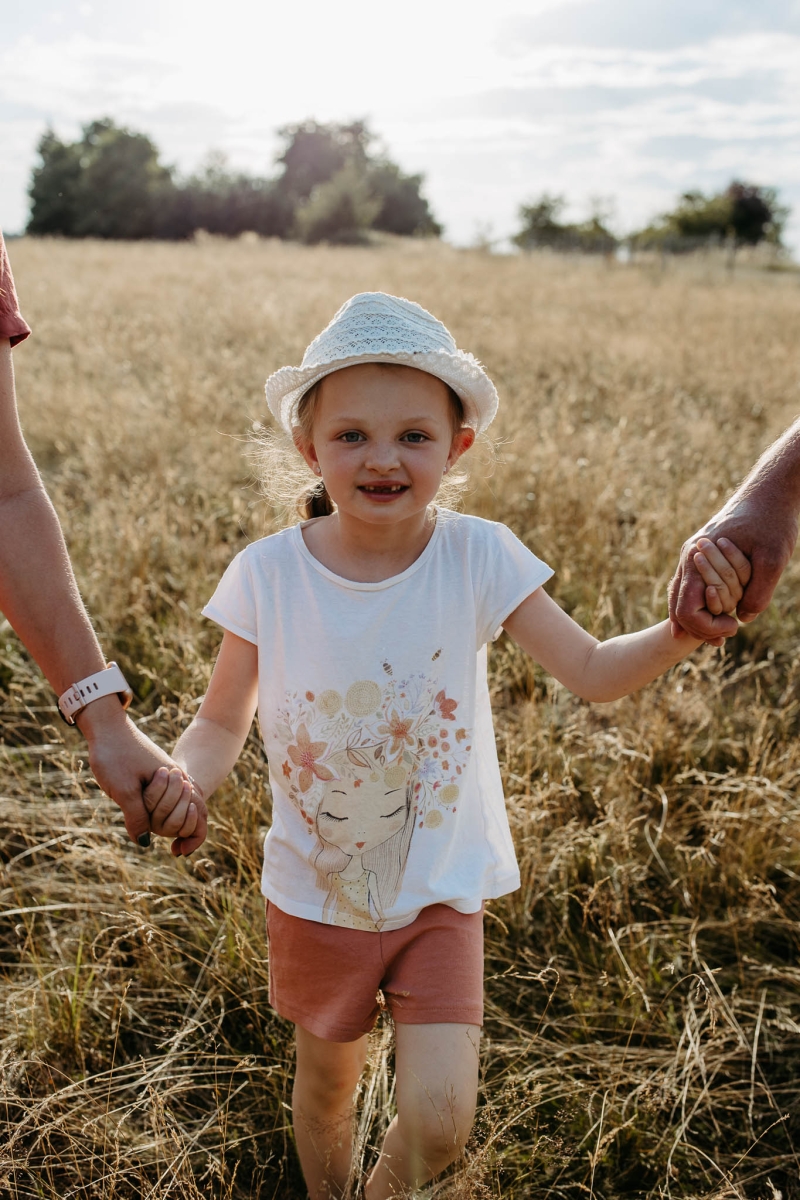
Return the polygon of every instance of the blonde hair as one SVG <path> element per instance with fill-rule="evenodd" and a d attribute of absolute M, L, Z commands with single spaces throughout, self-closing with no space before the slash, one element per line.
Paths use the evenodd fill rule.
<path fill-rule="evenodd" d="M 299 452 L 295 440 L 282 430 L 268 429 L 259 426 L 253 429 L 253 454 L 260 489 L 269 504 L 283 515 L 286 524 L 331 514 L 336 510 L 322 480 L 314 475 Z M 324 376 L 305 392 L 298 405 L 296 431 L 298 436 L 309 444 L 312 440 L 314 418 L 324 380 Z M 435 498 L 444 508 L 457 508 L 468 485 L 468 475 L 462 470 L 444 477 Z M 462 400 L 453 389 L 442 381 L 448 392 L 454 434 L 465 425 Z M 378 365 L 390 370 L 401 364 L 383 363 Z"/>

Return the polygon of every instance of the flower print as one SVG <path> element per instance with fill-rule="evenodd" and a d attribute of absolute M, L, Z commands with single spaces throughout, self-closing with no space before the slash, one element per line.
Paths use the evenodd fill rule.
<path fill-rule="evenodd" d="M 414 740 L 410 734 L 413 723 L 411 717 L 401 718 L 396 709 L 392 709 L 387 719 L 387 724 L 378 725 L 378 732 L 392 738 L 389 755 L 397 755 L 405 745 L 414 746 Z"/>
<path fill-rule="evenodd" d="M 435 748 L 438 743 L 436 736 L 430 735 L 427 740 L 427 745 L 431 748 Z"/>
<path fill-rule="evenodd" d="M 305 696 L 309 702 L 313 702 L 315 698 L 315 694 L 310 691 L 306 691 Z"/>
<path fill-rule="evenodd" d="M 387 786 L 391 788 L 399 788 L 406 782 L 408 775 L 407 770 L 400 764 L 396 764 L 386 769 L 384 773 L 384 778 Z M 374 775 L 372 782 L 377 782 L 379 777 Z"/>
<path fill-rule="evenodd" d="M 458 705 L 457 701 L 447 698 L 443 688 L 436 695 L 434 699 L 436 710 L 443 720 L 455 720 L 454 712 Z"/>
<path fill-rule="evenodd" d="M 448 752 L 450 749 L 450 745 L 447 741 L 443 741 L 441 745 L 441 749 L 445 752 Z"/>
<path fill-rule="evenodd" d="M 322 713 L 330 717 L 334 716 L 341 710 L 343 703 L 341 695 L 336 691 L 332 689 L 328 689 L 321 694 L 318 700 L 318 707 Z"/>
<path fill-rule="evenodd" d="M 351 685 L 345 696 L 345 706 L 351 715 L 357 717 L 365 717 L 378 709 L 381 701 L 381 690 L 373 680 L 360 680 Z"/>
<path fill-rule="evenodd" d="M 321 742 L 311 742 L 306 726 L 303 722 L 299 727 L 296 735 L 297 745 L 289 745 L 287 749 L 289 756 L 294 764 L 300 768 L 299 779 L 300 790 L 304 793 L 308 791 L 312 784 L 314 776 L 324 781 L 331 781 L 334 777 L 332 772 L 326 767 L 316 761 L 324 752 L 327 748 L 327 743 Z"/>
<path fill-rule="evenodd" d="M 291 777 L 291 768 L 288 761 L 284 761 L 282 765 L 282 770 L 284 777 L 289 778 Z"/>
<path fill-rule="evenodd" d="M 416 773 L 417 778 L 422 782 L 426 782 L 436 777 L 438 773 L 438 768 L 435 762 L 431 758 L 427 757 L 419 764 Z"/>

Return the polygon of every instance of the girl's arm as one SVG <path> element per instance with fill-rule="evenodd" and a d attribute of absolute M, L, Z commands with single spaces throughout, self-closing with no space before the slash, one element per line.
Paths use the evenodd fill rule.
<path fill-rule="evenodd" d="M 678 641 L 671 637 L 669 620 L 635 633 L 618 636 L 601 643 L 580 627 L 539 587 L 504 621 L 504 627 L 516 643 L 565 686 L 583 699 L 596 702 L 609 702 L 633 692 L 659 676 L 703 643 L 688 636 Z"/>
<path fill-rule="evenodd" d="M 669 621 L 601 643 L 576 624 L 540 587 L 527 598 L 504 623 L 505 629 L 520 646 L 563 684 L 583 699 L 598 702 L 612 701 L 639 689 L 677 663 L 703 642 L 686 635 L 678 641 L 671 636 Z M 702 538 L 694 561 L 706 587 L 706 597 L 712 611 L 733 613 L 752 574 L 749 561 L 729 539 L 720 547 Z"/>
<path fill-rule="evenodd" d="M 250 730 L 257 705 L 258 661 L 257 646 L 226 630 L 207 693 L 195 717 L 176 743 L 172 759 L 188 775 L 206 799 L 225 779 L 237 761 Z M 171 812 L 177 818 L 184 803 L 186 790 L 177 770 L 157 772 L 144 794 L 148 810 L 158 816 L 163 826 L 168 829 Z M 172 850 L 175 855 L 188 855 L 204 841 L 204 833 L 179 838 L 173 842 Z"/>

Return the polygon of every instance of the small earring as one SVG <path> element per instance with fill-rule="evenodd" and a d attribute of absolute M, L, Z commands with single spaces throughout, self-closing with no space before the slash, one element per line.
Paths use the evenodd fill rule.
<path fill-rule="evenodd" d="M 449 465 L 446 465 L 444 469 L 444 470 L 443 474 L 447 474 L 450 468 L 449 469 Z"/>
<path fill-rule="evenodd" d="M 321 469 L 319 465 L 318 464 L 314 464 L 313 469 L 314 473 L 318 475 L 322 474 L 321 473 Z"/>

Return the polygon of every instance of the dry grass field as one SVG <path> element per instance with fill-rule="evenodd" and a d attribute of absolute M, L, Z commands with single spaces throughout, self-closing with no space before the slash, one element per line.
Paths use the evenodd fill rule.
<path fill-rule="evenodd" d="M 36 335 L 15 353 L 23 425 L 64 525 L 81 586 L 108 653 L 118 659 L 138 693 L 134 716 L 155 739 L 170 746 L 203 695 L 219 634 L 198 613 L 228 561 L 243 544 L 274 529 L 275 517 L 259 496 L 246 452 L 252 422 L 264 421 L 263 380 L 276 366 L 299 360 L 305 345 L 350 293 L 372 288 L 408 295 L 432 309 L 487 366 L 502 395 L 499 460 L 493 473 L 480 464 L 464 507 L 507 523 L 556 570 L 551 594 L 598 636 L 636 628 L 665 616 L 665 590 L 680 544 L 800 408 L 800 288 L 797 275 L 744 270 L 730 278 L 716 262 L 627 265 L 536 256 L 504 258 L 421 243 L 348 250 L 206 240 L 190 245 L 15 242 L 11 249 L 20 294 Z M 800 767 L 800 613 L 797 568 L 789 568 L 770 611 L 720 652 L 706 649 L 636 697 L 596 708 L 573 698 L 502 639 L 491 654 L 497 737 L 524 886 L 489 907 L 481 1109 L 469 1155 L 434 1194 L 454 1200 L 655 1197 L 800 1197 L 800 963 L 800 857 L 797 851 Z M 0 1195 L 12 1198 L 302 1198 L 288 1115 L 292 1032 L 267 1006 L 267 955 L 258 887 L 260 840 L 270 818 L 266 767 L 255 730 L 234 775 L 213 799 L 210 839 L 191 860 L 173 861 L 164 842 L 143 853 L 127 841 L 116 808 L 93 785 L 80 739 L 55 720 L 54 699 L 6 625 L 0 639 L 2 814 L 0 821 Z M 390 1027 L 377 1031 L 360 1099 L 359 1152 L 368 1163 L 392 1105 Z"/>

